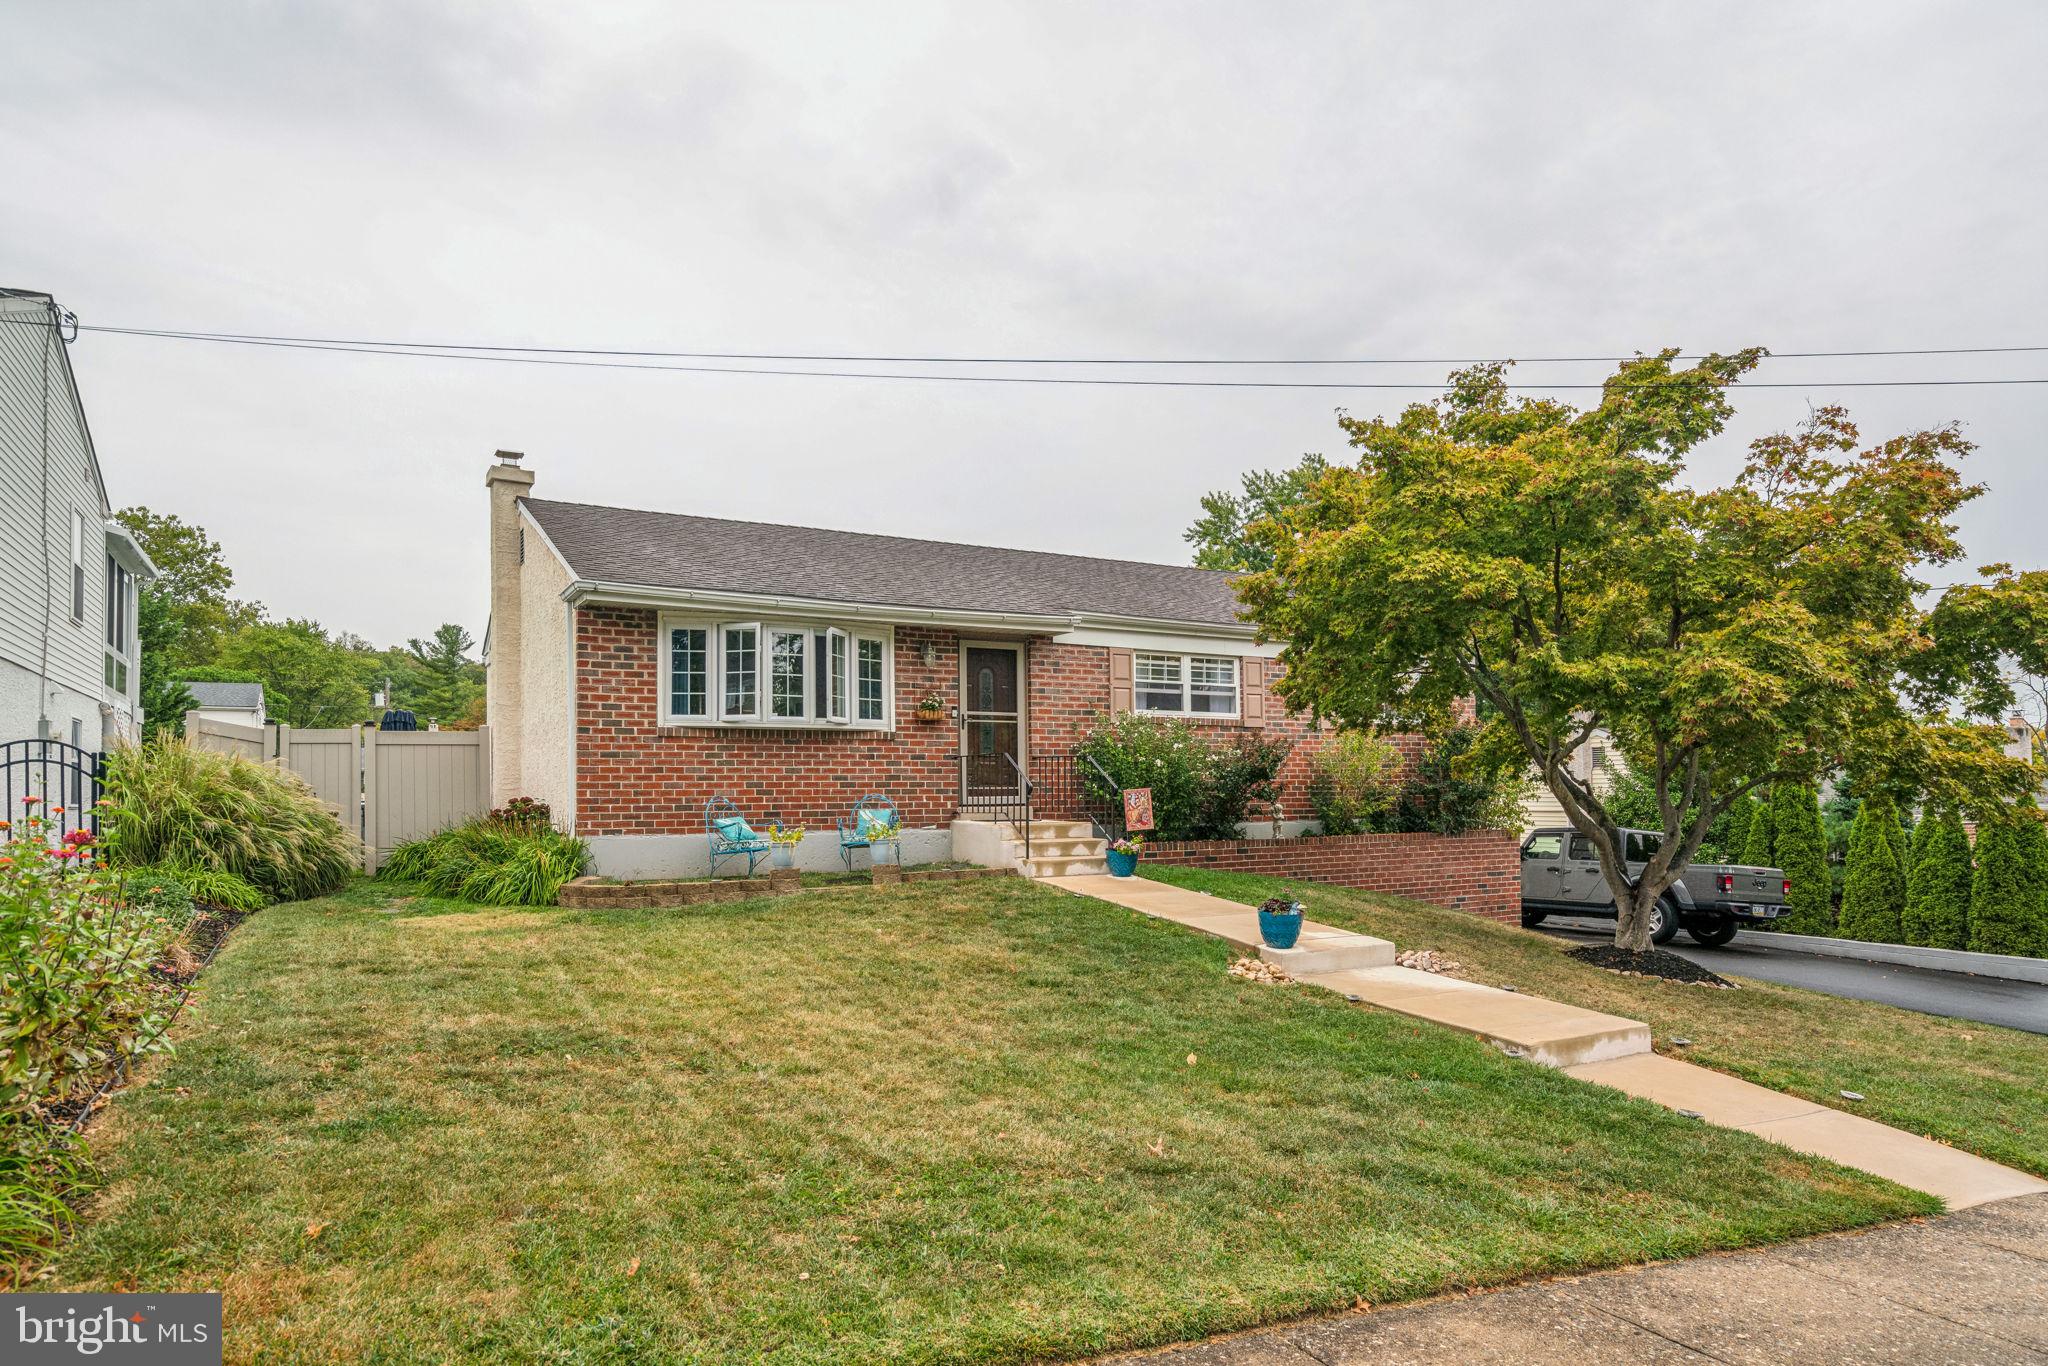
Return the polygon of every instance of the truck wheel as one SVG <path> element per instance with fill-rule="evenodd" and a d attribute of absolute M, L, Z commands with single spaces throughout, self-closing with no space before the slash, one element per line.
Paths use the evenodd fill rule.
<path fill-rule="evenodd" d="M 1694 942 L 1705 947 L 1721 947 L 1730 942 L 1738 932 L 1738 925 L 1732 917 L 1722 916 L 1715 919 L 1686 925 L 1687 933 Z"/>
<path fill-rule="evenodd" d="M 1675 936 L 1680 926 L 1676 907 L 1668 901 L 1662 899 L 1653 906 L 1651 914 L 1650 941 L 1659 946 L 1669 943 Z"/>
<path fill-rule="evenodd" d="M 1525 909 L 1521 911 L 1520 922 L 1523 927 L 1532 929 L 1541 925 L 1546 919 L 1548 913 L 1544 911 Z"/>

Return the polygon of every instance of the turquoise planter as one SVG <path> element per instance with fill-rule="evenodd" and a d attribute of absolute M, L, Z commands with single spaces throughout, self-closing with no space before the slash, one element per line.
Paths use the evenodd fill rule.
<path fill-rule="evenodd" d="M 1303 908 L 1295 902 L 1291 910 L 1283 912 L 1269 911 L 1262 909 L 1258 912 L 1261 937 L 1265 944 L 1276 949 L 1291 949 L 1297 943 L 1303 922 Z"/>
<path fill-rule="evenodd" d="M 1117 877 L 1131 877 L 1135 872 L 1138 861 L 1138 854 L 1122 852 L 1111 849 L 1106 854 L 1107 867 L 1110 875 Z"/>

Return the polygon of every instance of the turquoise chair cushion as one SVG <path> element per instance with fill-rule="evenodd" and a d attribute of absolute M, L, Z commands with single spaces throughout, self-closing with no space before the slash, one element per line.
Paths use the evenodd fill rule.
<path fill-rule="evenodd" d="M 758 837 L 745 820 L 740 817 L 716 818 L 712 823 L 714 829 L 721 838 L 730 843 L 757 843 Z"/>
<path fill-rule="evenodd" d="M 887 810 L 862 809 L 857 812 L 856 830 L 861 840 L 872 840 L 879 831 L 886 830 L 893 822 L 890 814 Z"/>

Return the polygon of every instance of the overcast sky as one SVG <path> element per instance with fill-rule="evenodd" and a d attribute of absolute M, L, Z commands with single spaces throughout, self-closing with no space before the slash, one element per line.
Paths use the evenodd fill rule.
<path fill-rule="evenodd" d="M 0 0 L 9 75 L 0 85 L 0 284 L 48 290 L 89 324 L 428 341 L 687 350 L 1073 356 L 1523 356 L 1763 346 L 1781 350 L 2048 345 L 2048 4 L 1639 5 L 829 4 L 65 3 Z M 197 520 L 224 544 L 245 596 L 388 644 L 454 619 L 483 634 L 485 467 L 496 447 L 525 450 L 545 497 L 1176 562 L 1200 493 L 1309 451 L 1342 452 L 1333 410 L 1391 411 L 1418 394 L 981 385 L 605 371 L 239 348 L 85 332 L 71 350 L 113 497 Z M 1740 395 L 1739 428 L 1694 461 L 1697 479 L 1725 479 L 1749 436 L 1795 423 L 1810 403 L 1847 402 L 1871 438 L 1955 418 L 1981 446 L 1971 472 L 1993 490 L 1964 514 L 1972 559 L 2043 564 L 2048 387 L 1825 389 L 1821 380 L 2048 375 L 2048 355 L 1774 361 L 1755 378 L 1807 384 Z M 1237 376 L 1439 382 L 1446 365 Z M 1598 380 L 1602 366 L 1523 365 L 1521 380 Z"/>

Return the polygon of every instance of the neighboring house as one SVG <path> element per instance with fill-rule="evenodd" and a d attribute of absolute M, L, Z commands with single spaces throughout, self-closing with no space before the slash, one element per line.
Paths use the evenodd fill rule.
<path fill-rule="evenodd" d="M 1073 749 L 1100 713 L 1135 710 L 1186 718 L 1209 727 L 1277 732 L 1298 742 L 1282 774 L 1283 815 L 1308 815 L 1304 781 L 1314 731 L 1266 695 L 1279 646 L 1257 644 L 1223 573 L 1171 566 L 546 501 L 530 497 L 535 476 L 506 451 L 489 471 L 491 622 L 485 645 L 495 801 L 531 795 L 592 844 L 598 872 L 621 877 L 703 872 L 705 800 L 729 795 L 759 827 L 772 818 L 813 832 L 800 854 L 805 866 L 837 864 L 834 822 L 868 792 L 889 795 L 903 814 L 907 860 L 947 856 L 955 818 L 1014 792 L 1026 772 L 1050 800 L 1073 771 Z M 919 719 L 924 699 L 938 699 L 940 719 Z"/>
<path fill-rule="evenodd" d="M 0 743 L 24 739 L 58 739 L 95 751 L 140 732 L 140 670 L 135 626 L 137 588 L 157 572 L 133 537 L 115 520 L 68 356 L 67 317 L 47 294 L 0 288 Z"/>
<path fill-rule="evenodd" d="M 1627 766 L 1610 734 L 1604 730 L 1596 730 L 1570 755 L 1566 769 L 1597 793 L 1606 793 Z M 1562 804 L 1533 767 L 1529 770 L 1533 785 L 1530 794 L 1523 806 L 1523 831 L 1571 824 Z"/>
<path fill-rule="evenodd" d="M 260 728 L 266 724 L 264 689 L 262 683 L 189 681 L 183 684 L 194 704 L 187 714 L 202 720 L 223 722 Z"/>

